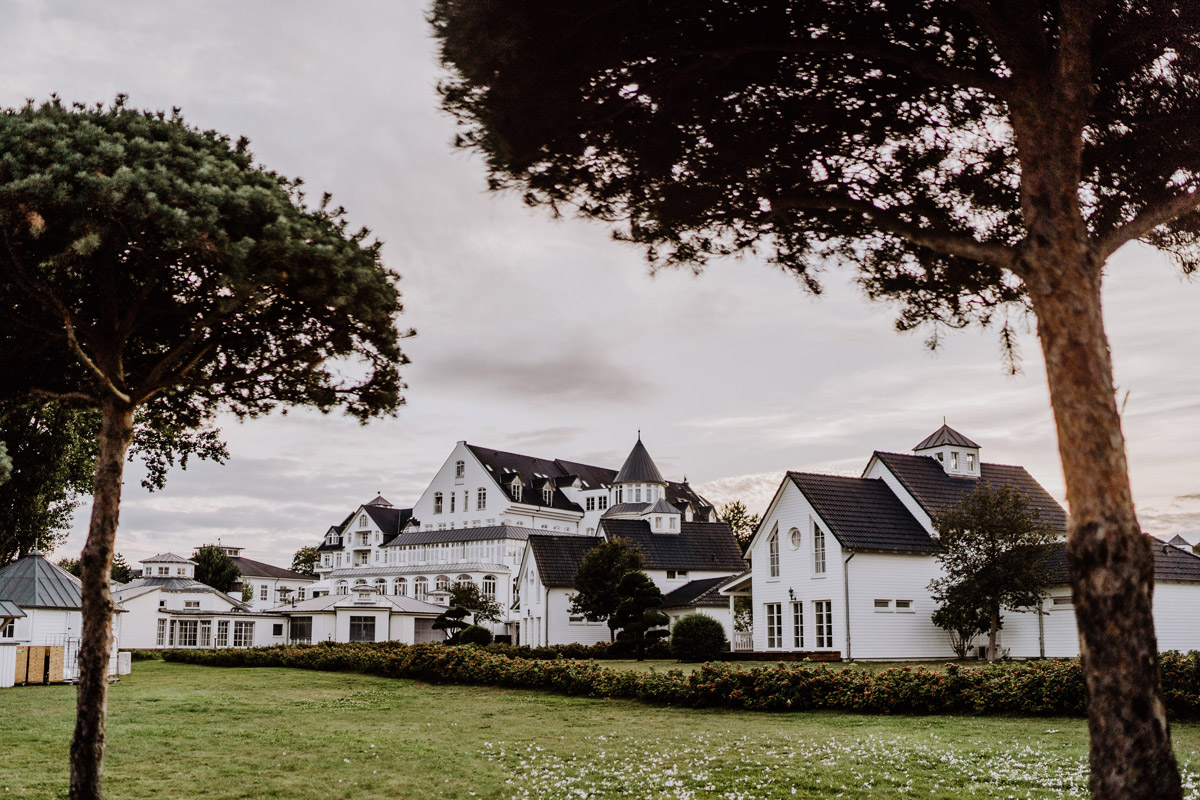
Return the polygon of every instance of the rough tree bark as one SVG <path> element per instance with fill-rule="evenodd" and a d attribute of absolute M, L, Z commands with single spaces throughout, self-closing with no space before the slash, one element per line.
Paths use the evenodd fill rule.
<path fill-rule="evenodd" d="M 129 405 L 110 401 L 103 406 L 101 427 L 98 437 L 99 446 L 94 479 L 93 504 L 87 541 L 81 557 L 82 587 L 82 634 L 79 652 L 79 676 L 76 725 L 70 749 L 71 776 L 69 797 L 73 800 L 97 800 L 101 799 L 108 686 L 108 667 L 112 645 L 112 627 L 113 605 L 109 583 L 114 552 L 124 463 L 133 437 L 133 408 Z"/>
<path fill-rule="evenodd" d="M 1101 314 L 1101 269 L 1094 255 L 1080 252 L 1073 263 L 1058 263 L 1054 278 L 1030 281 L 1030 292 L 1038 320 L 1038 333 L 1043 349 L 1071 515 L 1067 550 L 1087 693 L 1092 796 L 1095 800 L 1180 798 L 1182 790 L 1162 697 L 1152 611 L 1153 554 L 1135 516 L 1112 377 L 1111 360 Z"/>

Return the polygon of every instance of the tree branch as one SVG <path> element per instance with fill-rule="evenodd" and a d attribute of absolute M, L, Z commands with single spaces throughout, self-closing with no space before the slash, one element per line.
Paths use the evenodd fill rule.
<path fill-rule="evenodd" d="M 1112 229 L 1098 240 L 1095 247 L 1102 261 L 1128 241 L 1145 237 L 1157 227 L 1195 210 L 1200 207 L 1200 191 L 1193 189 L 1187 193 L 1170 198 L 1155 205 L 1147 206 L 1127 222 Z"/>

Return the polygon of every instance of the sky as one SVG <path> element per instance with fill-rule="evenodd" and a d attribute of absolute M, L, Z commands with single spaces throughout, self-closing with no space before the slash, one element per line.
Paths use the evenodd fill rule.
<path fill-rule="evenodd" d="M 404 343 L 407 403 L 397 416 L 367 424 L 302 410 L 243 423 L 217 420 L 232 456 L 226 465 L 199 463 L 172 473 L 163 492 L 142 490 L 136 464 L 127 471 L 117 547 L 130 561 L 215 541 L 246 548 L 244 555 L 287 566 L 293 553 L 380 492 L 398 507 L 413 503 L 459 439 L 488 447 L 618 468 L 640 433 L 667 478 L 685 478 L 716 504 L 738 498 L 762 512 L 786 469 L 858 475 L 874 450 L 905 452 L 945 421 L 980 444 L 983 461 L 1023 465 L 1061 502 L 1065 493 L 1039 346 L 1031 327 L 1020 338 L 1023 374 L 1005 375 L 996 331 L 975 329 L 952 333 L 936 353 L 924 348 L 924 333 L 895 333 L 896 308 L 868 302 L 847 274 L 830 268 L 821 297 L 806 295 L 794 278 L 752 257 L 712 264 L 700 277 L 685 271 L 650 273 L 638 248 L 613 241 L 605 226 L 526 208 L 518 196 L 487 193 L 481 158 L 451 147 L 455 124 L 437 106 L 440 70 L 421 2 L 205 2 L 77 3 L 3 0 L 6 23 L 0 30 L 0 107 L 58 94 L 68 101 L 103 102 L 125 92 L 134 108 L 181 109 L 191 124 L 249 138 L 258 161 L 275 171 L 304 178 L 312 195 L 326 190 L 384 242 L 384 262 L 399 272 L 406 309 L 398 325 L 418 332 Z M 1191 285 L 1161 254 L 1132 245 L 1111 258 L 1105 286 L 1105 310 L 1140 522 L 1148 532 L 1200 541 L 1200 355 L 1200 286 Z M 68 540 L 54 555 L 75 555 L 83 546 L 89 505 L 85 497 Z"/>

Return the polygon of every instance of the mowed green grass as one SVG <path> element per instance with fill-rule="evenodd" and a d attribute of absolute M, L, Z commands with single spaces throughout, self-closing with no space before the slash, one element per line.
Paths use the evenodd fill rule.
<path fill-rule="evenodd" d="M 107 798 L 550 798 L 587 797 L 706 798 L 849 797 L 1084 797 L 1086 728 L 1078 719 L 938 717 L 876 717 L 826 713 L 780 714 L 663 708 L 622 701 L 563 697 L 538 692 L 432 685 L 358 675 L 279 669 L 225 669 L 142 661 L 111 691 L 106 786 Z M 75 695 L 73 687 L 28 687 L 0 690 L 0 797 L 64 798 Z M 1194 761 L 1200 745 L 1200 726 L 1175 725 L 1175 745 L 1182 761 Z"/>

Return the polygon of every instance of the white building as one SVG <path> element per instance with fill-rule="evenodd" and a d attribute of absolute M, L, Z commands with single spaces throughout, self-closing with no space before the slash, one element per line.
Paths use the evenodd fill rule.
<path fill-rule="evenodd" d="M 749 548 L 752 573 L 721 589 L 726 595 L 751 595 L 754 604 L 753 645 L 756 651 L 834 652 L 848 659 L 933 659 L 954 657 L 946 633 L 930 622 L 935 605 L 927 586 L 942 573 L 933 555 L 938 547 L 932 517 L 972 491 L 979 481 L 1016 486 L 1042 518 L 1065 534 L 1067 517 L 1063 509 L 1023 467 L 981 462 L 979 445 L 945 425 L 907 454 L 874 452 L 860 478 L 788 472 L 767 509 Z M 1063 546 L 1052 561 L 1053 585 L 1039 608 L 1017 613 L 1005 612 L 998 647 L 1012 657 L 1075 657 L 1079 652 Z M 1155 546 L 1155 624 L 1162 649 L 1200 648 L 1200 631 L 1189 619 L 1200 594 L 1200 556 L 1166 544 Z"/>
<path fill-rule="evenodd" d="M 231 590 L 233 596 L 242 598 L 245 585 L 250 585 L 250 598 L 247 602 L 253 611 L 265 611 L 292 600 L 305 600 L 315 581 L 315 577 L 241 556 L 244 548 L 219 544 L 214 546 L 223 551 L 237 567 L 241 576 Z"/>
<path fill-rule="evenodd" d="M 249 604 L 195 580 L 195 562 L 171 553 L 164 553 L 141 561 L 143 577 L 114 588 L 112 597 L 127 611 L 122 646 L 134 649 L 236 647 L 250 647 L 284 643 L 288 641 L 286 618 L 278 614 L 254 612 Z"/>
<path fill-rule="evenodd" d="M 399 641 L 408 644 L 445 641 L 444 631 L 433 629 L 432 624 L 446 607 L 399 595 L 381 594 L 369 585 L 360 585 L 347 594 L 328 595 L 301 601 L 276 610 L 288 620 L 289 639 L 290 643 L 308 643 L 326 641 L 353 642 Z"/>

